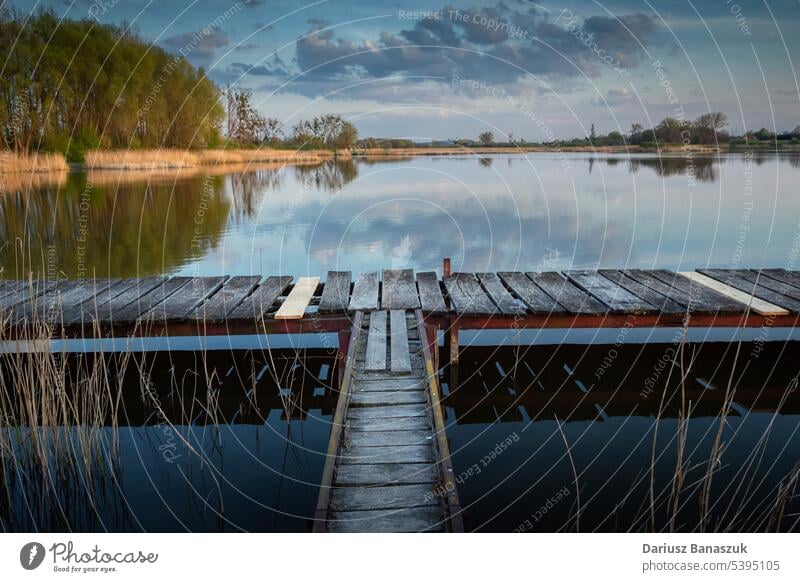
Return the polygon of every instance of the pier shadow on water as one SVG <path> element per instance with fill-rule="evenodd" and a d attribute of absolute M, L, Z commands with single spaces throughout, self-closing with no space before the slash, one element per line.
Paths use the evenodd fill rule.
<path fill-rule="evenodd" d="M 795 488 L 800 454 L 800 395 L 796 390 L 798 344 L 797 343 L 741 344 L 718 343 L 695 345 L 578 346 L 572 345 L 511 348 L 464 348 L 462 354 L 457 387 L 445 386 L 446 423 L 458 489 L 467 527 L 477 531 L 797 531 L 800 505 Z"/>
<path fill-rule="evenodd" d="M 329 355 L 313 350 L 300 354 L 287 352 L 179 352 L 105 356 L 72 354 L 63 362 L 64 392 L 74 394 L 62 400 L 77 409 L 65 415 L 77 419 L 73 425 L 49 426 L 51 417 L 57 424 L 65 416 L 34 403 L 36 421 L 30 410 L 19 412 L 19 401 L 5 399 L 2 458 L 4 486 L 0 496 L 0 531 L 309 531 L 329 437 L 331 412 L 336 403 L 335 362 Z M 76 392 L 94 390 L 97 384 L 86 378 L 102 367 L 112 396 L 119 381 L 120 398 L 74 396 Z M 14 419 L 25 419 L 25 424 L 15 424 Z"/>

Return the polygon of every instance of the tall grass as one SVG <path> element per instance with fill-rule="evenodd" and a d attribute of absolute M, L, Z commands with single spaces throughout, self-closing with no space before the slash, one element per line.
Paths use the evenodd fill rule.
<path fill-rule="evenodd" d="M 66 172 L 69 168 L 67 162 L 62 154 L 50 153 L 36 153 L 26 154 L 4 150 L 0 152 L 0 174 L 38 173 L 43 172 Z"/>
<path fill-rule="evenodd" d="M 151 170 L 195 168 L 205 166 L 269 162 L 298 163 L 313 163 L 332 157 L 332 152 L 298 152 L 287 150 L 266 149 L 240 150 L 213 149 L 205 150 L 178 150 L 172 149 L 150 150 L 94 150 L 86 152 L 85 165 L 90 170 L 112 169 L 119 170 Z"/>

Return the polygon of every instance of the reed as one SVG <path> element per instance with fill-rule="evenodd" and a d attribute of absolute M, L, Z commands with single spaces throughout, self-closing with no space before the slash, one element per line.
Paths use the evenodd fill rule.
<path fill-rule="evenodd" d="M 188 169 L 209 166 L 236 164 L 267 163 L 315 163 L 333 157 L 333 152 L 317 151 L 309 152 L 263 148 L 250 150 L 229 149 L 189 150 L 168 149 L 150 150 L 94 150 L 86 152 L 85 165 L 88 170 L 165 170 Z"/>
<path fill-rule="evenodd" d="M 0 174 L 40 173 L 49 172 L 66 172 L 69 168 L 67 163 L 63 155 L 55 153 L 21 153 L 5 150 L 0 152 Z"/>

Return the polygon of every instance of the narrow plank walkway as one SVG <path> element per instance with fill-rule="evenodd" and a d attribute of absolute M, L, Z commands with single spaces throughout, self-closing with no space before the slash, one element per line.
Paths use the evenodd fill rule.
<path fill-rule="evenodd" d="M 452 479 L 452 470 L 445 475 L 442 467 L 449 467 L 449 452 L 441 450 L 440 443 L 447 442 L 436 434 L 437 418 L 433 411 L 429 391 L 431 385 L 438 391 L 438 380 L 431 384 L 429 350 L 423 345 L 416 312 L 403 310 L 358 313 L 349 354 L 349 362 L 335 421 L 328 450 L 329 454 L 320 494 L 315 531 L 346 532 L 401 532 L 444 531 L 452 528 L 446 496 L 441 495 L 443 479 Z M 453 487 L 451 500 L 457 498 Z"/>

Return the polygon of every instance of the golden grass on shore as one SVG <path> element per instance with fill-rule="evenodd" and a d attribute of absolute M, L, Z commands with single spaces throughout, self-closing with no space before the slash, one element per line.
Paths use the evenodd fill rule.
<path fill-rule="evenodd" d="M 11 174 L 41 172 L 68 171 L 68 166 L 62 154 L 42 153 L 24 154 L 8 151 L 2 151 L 0 154 L 0 174 Z"/>
<path fill-rule="evenodd" d="M 333 156 L 333 152 L 300 152 L 289 150 L 265 149 L 248 150 L 200 150 L 196 151 L 167 149 L 157 150 L 95 150 L 87 152 L 85 158 L 85 168 L 92 170 L 108 169 L 121 170 L 148 170 L 192 168 L 225 164 L 239 164 L 269 162 L 298 163 L 318 162 Z"/>

